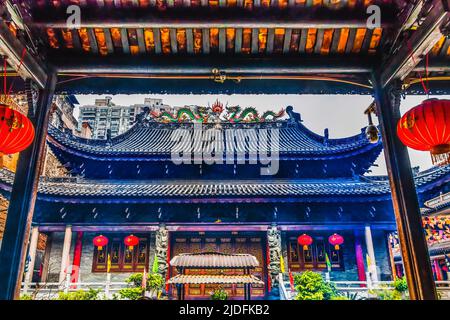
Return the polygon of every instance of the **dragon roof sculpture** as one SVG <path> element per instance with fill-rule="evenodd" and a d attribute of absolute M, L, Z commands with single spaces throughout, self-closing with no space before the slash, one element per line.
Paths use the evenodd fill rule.
<path fill-rule="evenodd" d="M 271 111 L 267 111 L 260 114 L 255 108 L 251 107 L 242 108 L 239 105 L 235 106 L 225 106 L 217 99 L 212 105 L 204 106 L 186 106 L 178 108 L 174 113 L 167 111 L 152 111 L 148 110 L 145 116 L 146 120 L 153 120 L 157 122 L 168 123 L 190 123 L 194 122 L 203 123 L 227 122 L 234 123 L 255 123 L 271 121 L 276 121 L 282 118 L 286 114 L 284 108 L 277 112 Z"/>

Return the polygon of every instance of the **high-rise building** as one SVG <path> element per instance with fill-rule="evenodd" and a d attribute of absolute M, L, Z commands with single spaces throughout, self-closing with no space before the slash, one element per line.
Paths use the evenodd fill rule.
<path fill-rule="evenodd" d="M 148 107 L 153 110 L 171 110 L 170 106 L 163 104 L 162 99 L 149 98 L 145 98 L 143 104 L 137 104 L 126 106 L 117 105 L 112 102 L 112 97 L 108 96 L 104 98 L 95 100 L 94 105 L 85 105 L 80 107 L 78 123 L 81 124 L 87 121 L 92 129 L 92 139 L 107 139 L 109 134 L 111 138 L 123 133 L 129 129 L 135 122 L 137 115 L 143 111 L 144 107 Z"/>

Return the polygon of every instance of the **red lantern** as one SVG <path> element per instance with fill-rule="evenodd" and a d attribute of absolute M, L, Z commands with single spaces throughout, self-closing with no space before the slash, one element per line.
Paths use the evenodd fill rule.
<path fill-rule="evenodd" d="M 97 247 L 99 251 L 101 251 L 105 245 L 106 246 L 108 243 L 108 238 L 102 235 L 98 235 L 100 236 L 96 236 L 93 240 L 93 245 Z"/>
<path fill-rule="evenodd" d="M 13 154 L 21 151 L 27 148 L 33 141 L 35 133 L 34 128 L 30 120 L 26 116 L 4 104 L 0 104 L 0 154 Z"/>
<path fill-rule="evenodd" d="M 328 240 L 331 245 L 334 245 L 335 249 L 335 250 L 339 250 L 339 246 L 343 244 L 344 242 L 344 238 L 340 235 L 336 233 L 334 233 L 334 234 L 330 236 Z"/>
<path fill-rule="evenodd" d="M 433 164 L 444 165 L 450 163 L 450 100 L 429 99 L 424 101 L 419 105 L 405 113 L 397 125 L 397 134 L 402 143 L 413 149 L 421 151 L 430 151 Z"/>
<path fill-rule="evenodd" d="M 302 235 L 298 237 L 297 242 L 298 240 L 298 244 L 303 246 L 303 250 L 308 250 L 308 246 L 310 246 L 313 242 L 313 241 L 312 237 L 306 234 L 302 234 Z"/>
<path fill-rule="evenodd" d="M 139 238 L 132 234 L 126 237 L 125 236 L 124 242 L 129 248 L 129 250 L 133 250 L 133 247 L 139 244 Z"/>

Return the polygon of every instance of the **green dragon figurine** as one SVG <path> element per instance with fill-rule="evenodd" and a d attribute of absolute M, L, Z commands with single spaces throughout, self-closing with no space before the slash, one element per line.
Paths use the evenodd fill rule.
<path fill-rule="evenodd" d="M 180 123 L 191 122 L 208 123 L 210 119 L 219 119 L 233 123 L 254 123 L 270 121 L 274 121 L 284 116 L 286 111 L 283 109 L 276 113 L 272 111 L 266 111 L 261 116 L 255 107 L 248 107 L 242 110 L 240 106 L 226 107 L 225 114 L 219 114 L 219 112 L 212 110 L 211 107 L 206 107 L 200 106 L 190 107 L 186 106 L 177 110 L 177 112 L 173 114 L 167 111 L 159 112 L 153 111 L 149 114 L 157 121 L 165 123 Z"/>

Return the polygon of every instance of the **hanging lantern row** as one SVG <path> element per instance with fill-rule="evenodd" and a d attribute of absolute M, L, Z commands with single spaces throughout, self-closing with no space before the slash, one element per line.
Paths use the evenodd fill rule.
<path fill-rule="evenodd" d="M 108 243 L 109 242 L 108 238 L 102 235 L 100 235 L 93 238 L 93 245 L 97 247 L 97 248 L 100 252 Z M 130 251 L 133 250 L 133 247 L 139 244 L 139 238 L 132 234 L 124 238 L 124 244 L 129 247 L 128 248 Z"/>
<path fill-rule="evenodd" d="M 0 154 L 2 155 L 13 154 L 21 151 L 27 148 L 33 141 L 35 134 L 35 130 L 30 120 L 24 115 L 18 111 L 13 109 L 7 105 L 3 104 L 0 104 Z"/>
<path fill-rule="evenodd" d="M 95 237 L 94 237 L 93 241 L 94 247 L 95 245 L 100 252 L 103 248 L 103 247 L 107 246 L 108 242 L 108 238 L 102 235 L 100 235 Z"/>
<path fill-rule="evenodd" d="M 429 151 L 434 165 L 443 165 L 450 164 L 450 100 L 432 99 L 428 99 L 404 114 L 397 124 L 397 134 L 402 143 L 413 149 L 421 151 Z"/>
<path fill-rule="evenodd" d="M 310 236 L 306 234 L 301 234 L 297 239 L 298 244 L 302 246 L 303 246 L 303 250 L 308 250 L 309 246 L 313 243 L 313 238 Z M 328 240 L 330 244 L 334 246 L 335 250 L 339 250 L 341 245 L 344 243 L 344 238 L 340 235 L 336 233 L 335 233 L 329 237 Z"/>

